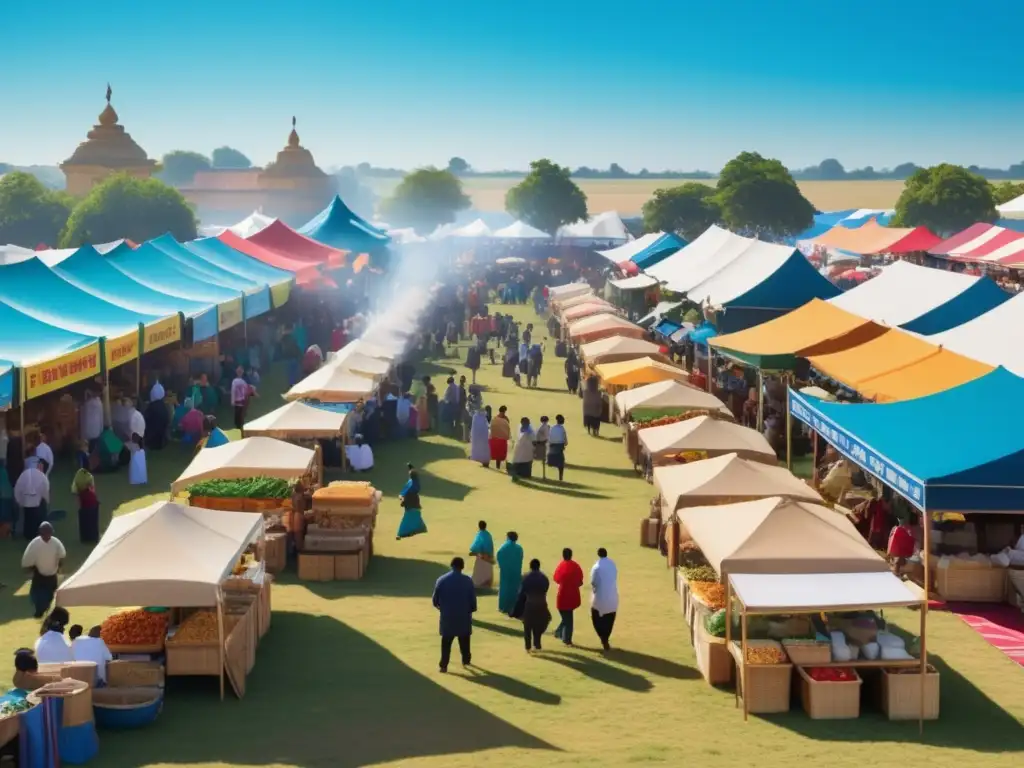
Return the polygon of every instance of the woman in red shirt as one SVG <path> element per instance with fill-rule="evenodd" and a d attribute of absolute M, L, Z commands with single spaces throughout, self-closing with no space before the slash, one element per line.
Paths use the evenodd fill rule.
<path fill-rule="evenodd" d="M 581 595 L 580 590 L 584 582 L 582 569 L 572 558 L 573 554 L 571 548 L 564 548 L 562 554 L 563 558 L 554 571 L 552 576 L 553 580 L 558 586 L 556 601 L 556 606 L 562 620 L 554 632 L 555 637 L 561 639 L 565 645 L 571 646 L 574 626 L 574 612 L 581 604 Z"/>

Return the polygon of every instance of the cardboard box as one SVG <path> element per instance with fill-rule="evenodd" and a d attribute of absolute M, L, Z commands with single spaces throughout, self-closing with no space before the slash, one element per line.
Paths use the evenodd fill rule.
<path fill-rule="evenodd" d="M 644 518 L 641 524 L 641 546 L 653 548 L 658 548 L 658 536 L 660 521 L 650 518 Z"/>
<path fill-rule="evenodd" d="M 362 578 L 364 572 L 365 562 L 365 555 L 363 551 L 355 553 L 334 555 L 334 579 L 339 580 L 358 580 Z"/>
<path fill-rule="evenodd" d="M 330 581 L 334 579 L 334 555 L 321 553 L 301 552 L 298 557 L 298 576 L 300 580 L 309 581 Z"/>

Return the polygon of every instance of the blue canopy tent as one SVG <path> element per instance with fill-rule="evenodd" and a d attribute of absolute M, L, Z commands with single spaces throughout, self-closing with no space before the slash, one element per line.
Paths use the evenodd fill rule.
<path fill-rule="evenodd" d="M 14 387 L 14 368 L 11 362 L 0 360 L 0 409 L 5 409 L 10 407 L 13 401 Z"/>
<path fill-rule="evenodd" d="M 789 390 L 789 413 L 812 428 L 845 457 L 879 479 L 923 511 L 988 512 L 1024 512 L 1024 431 L 1014 419 L 1008 419 L 993 403 L 1018 402 L 1024 397 L 1024 380 L 999 367 L 987 375 L 948 390 L 920 398 L 882 404 L 849 404 L 828 402 Z"/>
<path fill-rule="evenodd" d="M 218 238 L 204 238 L 184 244 L 186 248 L 197 256 L 214 265 L 269 287 L 270 304 L 275 307 L 283 306 L 287 302 L 295 277 L 294 273 L 269 265 L 234 249 Z M 250 294 L 246 294 L 246 317 L 255 317 L 257 296 Z"/>
<path fill-rule="evenodd" d="M 234 289 L 244 294 L 244 313 L 247 320 L 269 311 L 271 307 L 269 285 L 264 281 L 257 281 L 238 273 L 233 272 L 216 265 L 197 255 L 178 242 L 169 233 L 147 242 L 152 246 L 180 264 L 186 270 L 211 283 Z"/>
<path fill-rule="evenodd" d="M 641 269 L 646 269 L 659 263 L 687 245 L 687 241 L 673 233 L 669 232 L 663 234 L 639 252 L 633 255 L 630 260 Z"/>
<path fill-rule="evenodd" d="M 97 337 L 69 331 L 41 321 L 14 308 L 0 299 L 0 328 L 4 329 L 0 337 L 0 358 L 18 367 L 23 368 L 30 364 L 48 361 L 98 342 Z"/>
<path fill-rule="evenodd" d="M 348 251 L 373 253 L 381 250 L 389 244 L 391 239 L 386 233 L 370 224 L 356 214 L 341 200 L 340 196 L 336 196 L 329 205 L 306 224 L 298 230 L 303 235 L 335 248 Z"/>

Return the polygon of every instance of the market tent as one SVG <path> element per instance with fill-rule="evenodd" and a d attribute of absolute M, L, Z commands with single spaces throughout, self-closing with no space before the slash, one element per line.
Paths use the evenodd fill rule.
<path fill-rule="evenodd" d="M 876 322 L 922 334 L 938 333 L 972 319 L 1009 299 L 1009 295 L 988 277 L 976 277 L 943 270 L 919 266 L 900 260 L 884 268 L 879 275 L 830 300 L 831 305 Z"/>
<path fill-rule="evenodd" d="M 649 275 L 641 274 L 636 276 L 615 280 L 608 280 L 609 284 L 621 291 L 638 290 L 644 290 L 658 285 L 658 280 Z"/>
<path fill-rule="evenodd" d="M 654 383 L 615 394 L 615 406 L 621 418 L 626 419 L 631 413 L 642 412 L 681 412 L 689 410 L 701 410 L 717 411 L 722 415 L 732 419 L 732 413 L 716 396 L 703 390 L 671 380 Z"/>
<path fill-rule="evenodd" d="M 263 530 L 263 514 L 202 509 L 161 501 L 142 509 L 113 518 L 100 540 L 84 563 L 57 589 L 56 604 L 62 606 L 151 606 L 204 607 L 217 605 L 220 586 L 249 544 L 257 539 Z"/>
<path fill-rule="evenodd" d="M 656 360 L 649 357 L 643 357 L 636 359 L 599 364 L 595 366 L 595 371 L 604 385 L 628 388 L 667 380 L 686 381 L 689 374 L 684 370 L 674 365 Z"/>
<path fill-rule="evenodd" d="M 1024 233 L 988 223 L 977 223 L 933 247 L 928 253 L 952 259 L 970 261 L 982 261 L 992 252 L 1008 244 L 1024 238 Z"/>
<path fill-rule="evenodd" d="M 54 360 L 67 353 L 88 348 L 98 356 L 99 345 L 96 337 L 63 329 L 41 321 L 10 306 L 6 302 L 0 301 L 0 328 L 4 329 L 0 337 L 0 359 L 8 361 L 19 367 L 25 367 L 29 364 Z M 85 377 L 99 373 L 98 369 L 86 372 Z"/>
<path fill-rule="evenodd" d="M 230 232 L 224 232 L 216 238 L 229 247 L 266 265 L 293 273 L 298 285 L 307 285 L 316 283 L 320 280 L 330 280 L 321 274 L 318 264 L 305 260 L 292 257 L 281 251 L 263 246 L 248 240 L 239 237 Z"/>
<path fill-rule="evenodd" d="M 722 579 L 731 574 L 877 573 L 889 571 L 889 564 L 878 555 L 845 516 L 819 504 L 773 497 L 726 505 L 685 508 L 679 512 L 680 521 Z"/>
<path fill-rule="evenodd" d="M 649 357 L 666 363 L 671 362 L 666 356 L 662 355 L 660 346 L 646 340 L 617 336 L 613 336 L 581 346 L 580 353 L 583 360 L 590 365 L 596 365 L 606 363 L 611 363 L 643 357 Z"/>
<path fill-rule="evenodd" d="M 612 336 L 625 336 L 635 338 L 643 338 L 645 331 L 636 325 L 615 314 L 600 314 L 583 318 L 572 323 L 568 327 L 568 332 L 571 339 L 580 343 L 584 343 Z"/>
<path fill-rule="evenodd" d="M 221 269 L 232 272 L 258 285 L 278 286 L 291 282 L 296 276 L 291 272 L 265 263 L 233 248 L 220 239 L 211 237 L 198 239 L 185 244 L 186 248 L 196 256 Z"/>
<path fill-rule="evenodd" d="M 858 346 L 836 352 L 809 356 L 808 360 L 815 369 L 861 394 L 865 398 L 881 402 L 909 399 L 931 394 L 962 384 L 990 372 L 992 367 L 937 346 L 919 337 L 897 329 L 890 329 L 877 337 Z"/>
<path fill-rule="evenodd" d="M 257 245 L 283 254 L 292 259 L 318 265 L 327 265 L 331 267 L 342 267 L 345 263 L 345 252 L 335 249 L 301 234 L 278 219 L 264 229 L 246 239 Z M 224 239 L 230 245 L 230 240 Z"/>
<path fill-rule="evenodd" d="M 221 446 L 204 448 L 197 453 L 192 461 L 171 485 L 172 493 L 176 493 L 199 481 L 211 479 L 238 479 L 262 476 L 284 479 L 297 478 L 308 472 L 315 458 L 314 450 L 269 437 L 247 437 Z"/>
<path fill-rule="evenodd" d="M 336 413 L 295 401 L 287 404 L 259 418 L 246 423 L 242 433 L 248 437 L 259 435 L 263 437 L 285 439 L 331 439 L 339 436 L 346 420 L 347 413 Z"/>
<path fill-rule="evenodd" d="M 477 218 L 472 222 L 461 227 L 452 230 L 447 233 L 446 237 L 463 238 L 484 238 L 491 237 L 492 233 L 488 225 L 481 218 Z"/>
<path fill-rule="evenodd" d="M 557 233 L 557 239 L 562 240 L 626 241 L 631 238 L 618 212 L 608 211 L 591 217 L 585 221 L 581 221 L 560 227 Z"/>
<path fill-rule="evenodd" d="M 663 520 L 667 521 L 674 517 L 676 511 L 685 507 L 721 505 L 775 496 L 822 504 L 820 495 L 806 482 L 796 477 L 786 468 L 743 459 L 733 452 L 716 457 L 683 465 L 654 467 L 653 480 L 665 502 L 662 509 Z"/>
<path fill-rule="evenodd" d="M 136 249 L 119 249 L 106 257 L 107 262 L 134 280 L 152 289 L 185 299 L 206 303 L 219 303 L 240 298 L 241 291 L 211 281 L 170 256 L 150 243 L 144 243 Z"/>
<path fill-rule="evenodd" d="M 597 296 L 591 292 L 587 293 L 580 293 L 565 299 L 558 299 L 552 309 L 558 314 L 563 313 L 569 308 L 581 305 L 595 302 L 605 304 L 612 306 L 609 302 Z"/>
<path fill-rule="evenodd" d="M 548 287 L 549 300 L 553 302 L 571 298 L 575 296 L 591 293 L 592 295 L 593 291 L 588 282 L 574 282 L 558 286 Z"/>
<path fill-rule="evenodd" d="M 736 573 L 730 575 L 732 590 L 747 611 L 765 614 L 780 614 L 826 608 L 835 611 L 857 611 L 869 606 L 873 609 L 905 606 L 927 601 L 923 592 L 916 584 L 905 582 L 891 572 L 853 573 L 830 573 L 764 574 Z"/>
<path fill-rule="evenodd" d="M 547 240 L 551 239 L 551 235 L 528 224 L 522 221 L 517 221 L 503 228 L 493 231 L 493 237 L 503 239 L 530 240 Z"/>
<path fill-rule="evenodd" d="M 1024 194 L 995 207 L 1000 215 L 1013 218 L 1024 215 Z"/>
<path fill-rule="evenodd" d="M 1024 380 L 999 367 L 993 372 L 957 387 L 925 397 L 885 404 L 829 403 L 789 391 L 790 413 L 817 431 L 843 455 L 921 508 L 930 510 L 1010 512 L 1018 513 L 1024 506 L 1024 433 L 1016 419 L 1008 418 L 998 403 L 1018 403 L 1024 396 Z"/>
<path fill-rule="evenodd" d="M 372 225 L 352 211 L 337 194 L 329 205 L 306 224 L 297 231 L 303 235 L 337 249 L 359 252 L 366 251 L 376 251 L 387 246 L 391 239 L 385 232 Z"/>
<path fill-rule="evenodd" d="M 1006 302 L 964 324 L 935 335 L 928 337 L 928 341 L 949 350 L 975 359 L 993 366 L 1002 366 L 1020 376 L 1024 376 L 1024 294 L 1018 294 Z"/>
<path fill-rule="evenodd" d="M 788 370 L 794 367 L 797 358 L 825 352 L 836 351 L 863 343 L 883 333 L 886 328 L 817 298 L 782 316 L 739 332 L 717 336 L 708 343 L 717 351 L 747 364 L 766 370 Z"/>
<path fill-rule="evenodd" d="M 377 386 L 373 379 L 351 373 L 340 369 L 334 365 L 324 366 L 295 385 L 284 396 L 286 400 L 313 399 L 328 402 L 356 402 L 372 395 Z"/>
<path fill-rule="evenodd" d="M 654 265 L 667 258 L 686 245 L 686 241 L 672 233 L 656 232 L 644 235 L 615 248 L 595 251 L 600 255 L 616 264 L 621 264 L 628 261 L 634 263 L 638 268 L 645 269 Z"/>
<path fill-rule="evenodd" d="M 617 314 L 617 308 L 609 302 L 595 297 L 591 301 L 578 303 L 562 311 L 561 315 L 563 324 L 567 324 L 586 317 L 603 313 Z"/>
<path fill-rule="evenodd" d="M 993 250 L 984 256 L 972 260 L 972 261 L 992 264 L 1010 268 L 1019 269 L 1024 263 L 1024 236 L 1013 240 Z"/>
<path fill-rule="evenodd" d="M 264 215 L 258 211 L 254 212 L 241 221 L 229 227 L 200 227 L 200 233 L 210 237 L 216 237 L 226 232 L 230 232 L 241 238 L 249 237 L 264 229 L 275 221 L 275 218 Z"/>
<path fill-rule="evenodd" d="M 383 379 L 391 369 L 391 362 L 359 353 L 354 343 L 347 346 L 331 359 L 329 365 L 340 371 L 360 376 L 364 376 L 379 380 Z M 351 352 L 346 351 L 352 348 Z"/>
<path fill-rule="evenodd" d="M 852 229 L 840 224 L 809 242 L 823 247 L 836 248 L 858 254 L 867 255 L 886 253 L 908 253 L 918 251 L 927 251 L 942 242 L 942 239 L 924 227 L 908 228 L 895 228 L 885 227 L 872 220 L 858 228 Z"/>
<path fill-rule="evenodd" d="M 738 235 L 720 227 L 713 225 L 696 239 L 670 257 L 646 271 L 674 292 L 686 293 L 692 288 L 712 276 L 722 268 L 741 255 L 757 241 Z"/>
<path fill-rule="evenodd" d="M 681 453 L 701 453 L 706 458 L 734 452 L 742 457 L 773 464 L 777 463 L 777 457 L 767 440 L 761 433 L 729 421 L 703 415 L 671 424 L 643 429 L 638 433 L 639 441 L 652 458 L 662 458 Z"/>
<path fill-rule="evenodd" d="M 682 306 L 682 301 L 660 301 L 649 313 L 638 320 L 637 324 L 643 327 L 649 327 L 661 321 L 664 315 L 675 309 Z"/>

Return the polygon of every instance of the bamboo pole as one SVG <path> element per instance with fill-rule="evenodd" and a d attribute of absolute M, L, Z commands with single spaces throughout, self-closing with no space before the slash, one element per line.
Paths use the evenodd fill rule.
<path fill-rule="evenodd" d="M 743 704 L 744 721 L 748 721 L 749 711 L 749 693 L 747 685 L 747 643 L 748 631 L 747 616 L 745 608 L 741 611 L 741 663 L 740 667 L 741 671 L 741 693 Z"/>
<path fill-rule="evenodd" d="M 726 583 L 726 648 L 731 654 L 732 640 L 732 635 L 731 631 L 732 621 L 732 608 L 733 604 L 731 586 L 731 579 L 727 578 Z M 739 684 L 734 688 L 734 706 L 739 707 Z"/>
<path fill-rule="evenodd" d="M 219 674 L 220 696 L 222 702 L 225 698 L 225 675 L 224 668 L 226 660 L 225 645 L 224 619 L 223 602 L 223 594 L 222 589 L 218 586 L 217 595 L 217 610 L 218 628 Z"/>
<path fill-rule="evenodd" d="M 786 465 L 788 470 L 792 471 L 792 433 L 793 423 L 791 411 L 790 389 L 787 385 L 786 410 Z"/>
<path fill-rule="evenodd" d="M 921 607 L 920 640 L 921 669 L 920 676 L 920 700 L 919 731 L 923 736 L 923 730 L 925 699 L 925 692 L 927 665 L 926 623 L 930 597 L 930 532 L 931 522 L 930 515 L 926 509 L 922 514 L 922 523 L 924 527 L 923 538 L 924 594 L 924 600 Z"/>

